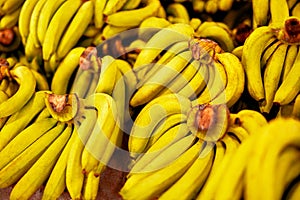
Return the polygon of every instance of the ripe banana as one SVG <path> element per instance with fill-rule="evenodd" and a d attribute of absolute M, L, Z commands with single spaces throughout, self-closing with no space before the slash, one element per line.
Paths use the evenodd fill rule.
<path fill-rule="evenodd" d="M 229 11 L 231 9 L 234 2 L 234 0 L 218 0 L 218 10 L 225 11 Z"/>
<path fill-rule="evenodd" d="M 38 91 L 44 91 L 42 90 L 49 91 L 49 88 L 50 90 L 48 82 L 45 76 L 41 73 L 33 69 L 30 69 L 32 73 L 35 78 L 36 82 L 36 87 Z"/>
<path fill-rule="evenodd" d="M 278 23 L 279 24 L 283 24 L 286 19 L 290 16 L 288 4 L 286 0 L 277 1 L 271 0 L 269 0 L 270 23 L 274 23 L 274 24 Z"/>
<path fill-rule="evenodd" d="M 264 70 L 265 67 L 267 62 L 276 50 L 282 43 L 281 41 L 274 38 L 275 39 L 271 39 L 265 46 L 265 48 L 262 55 L 261 60 L 261 65 Z"/>
<path fill-rule="evenodd" d="M 93 21 L 94 19 L 94 24 L 97 29 L 101 29 L 103 27 L 104 23 L 103 11 L 105 7 L 106 3 L 107 5 L 108 0 L 94 0 L 94 14 Z"/>
<path fill-rule="evenodd" d="M 168 6 L 166 8 L 166 12 L 168 16 L 170 16 L 181 19 L 183 24 L 184 23 L 189 24 L 190 18 L 189 14 L 187 9 L 183 4 L 174 2 L 175 3 L 168 4 Z"/>
<path fill-rule="evenodd" d="M 285 80 L 292 67 L 298 52 L 298 46 L 296 45 L 289 45 L 286 55 L 283 68 L 282 76 L 282 80 Z"/>
<path fill-rule="evenodd" d="M 14 113 L 21 109 L 29 100 L 32 96 L 34 94 L 36 85 L 36 81 L 30 69 L 24 66 L 20 66 L 18 67 L 13 69 L 9 71 L 11 78 L 13 78 L 19 85 L 19 87 L 15 94 L 0 104 L 0 117 L 6 117 L 13 114 Z M 15 106 L 10 106 L 13 105 Z"/>
<path fill-rule="evenodd" d="M 163 119 L 169 115 L 179 113 L 187 114 L 187 113 L 191 107 L 191 101 L 185 97 L 179 95 L 175 93 L 174 94 L 170 94 L 158 97 L 149 102 L 140 112 L 136 118 L 134 122 L 133 126 L 131 130 L 128 145 L 129 151 L 134 159 L 141 153 L 143 153 L 151 135 L 150 135 L 153 131 L 156 125 Z"/>
<path fill-rule="evenodd" d="M 295 99 L 292 112 L 292 116 L 298 119 L 300 119 L 300 96 L 299 93 Z"/>
<path fill-rule="evenodd" d="M 104 8 L 103 13 L 103 14 L 107 16 L 107 15 L 111 15 L 111 14 L 115 13 L 121 9 L 126 2 L 126 0 L 110 0 L 109 2 L 108 0 Z"/>
<path fill-rule="evenodd" d="M 83 197 L 81 198 L 88 200 L 95 200 L 97 198 L 98 190 L 99 190 L 100 176 L 95 176 L 93 172 L 89 172 L 91 173 L 88 173 L 85 179 L 83 189 L 82 195 Z"/>
<path fill-rule="evenodd" d="M 116 26 L 120 26 L 133 27 L 139 26 L 142 21 L 147 18 L 151 16 L 155 16 L 160 6 L 161 5 L 159 0 L 147 0 L 147 3 L 145 7 L 135 9 L 131 10 L 125 10 L 110 14 L 105 17 L 104 21 L 108 24 Z"/>
<path fill-rule="evenodd" d="M 122 10 L 130 10 L 134 9 L 138 7 L 142 1 L 143 0 L 127 0 L 122 8 Z"/>
<path fill-rule="evenodd" d="M 0 29 L 7 29 L 5 28 L 9 29 L 15 26 L 16 25 L 17 25 L 19 17 L 20 12 L 22 7 L 21 7 L 17 9 L 11 13 L 3 15 L 0 21 Z"/>
<path fill-rule="evenodd" d="M 30 169 L 35 162 L 39 159 L 42 154 L 61 133 L 64 129 L 65 125 L 62 123 L 60 123 L 56 126 L 55 126 L 47 131 L 42 136 L 32 143 L 32 144 L 22 151 L 18 151 L 16 155 L 16 157 L 11 160 L 3 167 L 1 167 L 0 174 L 1 174 L 0 183 L 0 187 L 3 188 L 7 187 L 17 182 L 26 172 L 26 171 Z"/>
<path fill-rule="evenodd" d="M 268 21 L 269 14 L 270 10 L 270 7 L 269 0 L 253 0 L 252 2 L 253 18 L 253 22 L 254 28 L 267 25 Z"/>
<path fill-rule="evenodd" d="M 24 0 L 19 0 L 21 1 L 15 0 L 7 1 L 9 0 L 2 2 L 1 4 L 0 13 L 8 14 L 14 11 L 20 7 L 21 7 L 21 6 L 24 2 Z"/>
<path fill-rule="evenodd" d="M 257 28 L 249 35 L 244 44 L 243 48 L 242 63 L 245 69 L 247 80 L 247 87 L 250 94 L 256 101 L 260 102 L 265 99 L 263 83 L 262 79 L 260 61 L 263 50 L 266 44 L 274 35 L 271 27 L 267 26 L 263 26 L 258 28 Z"/>
<path fill-rule="evenodd" d="M 84 32 L 88 26 L 91 22 L 94 14 L 94 5 L 92 1 L 86 1 L 79 8 L 70 22 L 61 39 L 59 42 L 56 53 L 57 53 L 57 60 L 60 60 L 59 61 L 67 55 L 69 51 L 73 48 L 82 36 Z"/>

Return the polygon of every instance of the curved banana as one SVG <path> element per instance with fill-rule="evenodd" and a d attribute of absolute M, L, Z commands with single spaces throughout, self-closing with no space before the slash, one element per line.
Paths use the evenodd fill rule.
<path fill-rule="evenodd" d="M 86 49 L 82 47 L 76 47 L 69 51 L 69 52 L 62 61 L 61 61 L 54 74 L 51 81 L 51 91 L 52 91 L 56 94 L 65 94 L 69 93 L 69 88 L 71 85 L 71 77 L 74 73 L 79 65 L 80 61 L 80 57 L 84 51 Z"/>
<path fill-rule="evenodd" d="M 99 188 L 100 180 L 100 176 L 95 176 L 93 172 L 89 172 L 91 173 L 88 173 L 85 179 L 83 187 L 82 198 L 88 200 L 95 200 L 97 197 L 98 192 Z"/>
<path fill-rule="evenodd" d="M 16 112 L 22 108 L 29 100 L 31 98 L 35 91 L 36 85 L 36 81 L 30 69 L 24 66 L 20 66 L 11 70 L 10 71 L 11 77 L 15 80 L 16 80 L 19 85 L 19 87 L 16 93 L 8 99 L 0 104 L 0 117 L 5 117 L 10 115 Z M 13 106 L 10 105 L 15 105 Z"/>
<path fill-rule="evenodd" d="M 157 197 L 178 180 L 187 170 L 198 157 L 202 148 L 204 144 L 199 140 L 190 148 L 182 154 L 173 162 L 167 166 L 156 171 L 152 172 L 137 174 L 133 175 L 127 179 L 120 191 L 120 195 L 125 199 L 138 199 L 142 200 L 151 199 Z M 151 188 L 151 190 L 148 189 Z"/>
<path fill-rule="evenodd" d="M 268 16 L 270 11 L 270 7 L 269 0 L 252 0 L 253 19 L 254 28 L 267 25 L 268 21 Z"/>
<path fill-rule="evenodd" d="M 189 99 L 174 93 L 175 94 L 170 94 L 158 97 L 148 103 L 141 111 L 138 115 L 135 120 L 132 128 L 130 134 L 128 145 L 129 151 L 134 159 L 141 153 L 143 153 L 151 135 L 150 135 L 153 131 L 155 127 L 161 120 L 167 116 L 172 114 L 179 113 L 187 114 L 187 113 L 191 107 L 191 103 Z"/>
<path fill-rule="evenodd" d="M 65 126 L 62 122 L 50 129 L 43 135 L 34 142 L 32 144 L 22 151 L 18 152 L 17 156 L 9 162 L 3 167 L 1 167 L 0 174 L 1 174 L 0 183 L 0 187 L 3 188 L 7 187 L 17 182 L 32 166 L 40 157 L 51 144 L 61 133 L 64 130 Z"/>
<path fill-rule="evenodd" d="M 130 105 L 134 107 L 139 106 L 137 105 L 142 105 L 150 101 L 165 87 L 166 87 L 169 82 L 174 79 L 191 60 L 192 59 L 192 55 L 191 51 L 188 50 L 181 53 L 176 56 L 158 70 L 153 76 L 149 78 L 149 80 L 140 87 L 133 96 L 130 101 Z M 161 74 L 165 74 L 162 77 Z"/>
<path fill-rule="evenodd" d="M 291 102 L 296 96 L 299 93 L 300 89 L 300 78 L 299 80 L 300 72 L 300 63 L 299 65 L 300 59 L 300 53 L 298 50 L 297 56 L 294 63 L 285 80 L 283 80 L 281 84 L 277 90 L 274 98 L 273 103 L 281 105 L 285 105 Z"/>
<path fill-rule="evenodd" d="M 282 80 L 285 80 L 289 72 L 292 67 L 298 52 L 298 46 L 296 45 L 289 45 L 286 55 L 283 68 L 282 76 Z"/>
<path fill-rule="evenodd" d="M 122 8 L 122 10 L 130 10 L 135 9 L 139 6 L 142 1 L 143 0 L 127 0 Z"/>
<path fill-rule="evenodd" d="M 57 56 L 56 60 L 60 60 L 65 57 L 68 53 L 76 44 L 82 36 L 84 32 L 88 26 L 91 22 L 94 14 L 94 5 L 92 1 L 86 1 L 79 8 L 70 22 L 67 29 L 64 32 L 61 39 L 58 44 L 56 52 Z"/>
<path fill-rule="evenodd" d="M 104 19 L 104 21 L 108 24 L 116 26 L 120 26 L 133 27 L 139 26 L 142 21 L 147 18 L 151 16 L 155 16 L 160 6 L 161 5 L 159 0 L 147 0 L 147 3 L 145 7 L 135 9 L 131 10 L 126 10 L 120 11 L 107 15 Z"/>
<path fill-rule="evenodd" d="M 44 40 L 42 46 L 42 50 L 43 58 L 45 61 L 49 61 L 51 56 L 54 52 L 56 52 L 59 42 L 63 34 L 66 27 L 67 27 L 73 16 L 81 6 L 82 2 L 81 0 L 76 0 L 72 1 L 66 1 L 62 3 L 62 4 L 57 10 L 50 21 L 45 34 Z"/>
<path fill-rule="evenodd" d="M 292 116 L 296 118 L 300 119 L 300 96 L 299 93 L 295 99 L 294 106 L 293 104 Z"/>
<path fill-rule="evenodd" d="M 41 91 L 46 90 L 44 91 L 49 91 L 50 87 L 49 89 L 49 85 L 48 82 L 45 76 L 39 72 L 33 69 L 31 69 L 31 71 L 34 77 L 35 77 L 36 83 L 36 87 L 38 91 Z"/>
<path fill-rule="evenodd" d="M 102 35 L 101 37 L 105 40 L 109 39 L 117 35 L 118 34 L 130 29 L 131 28 L 126 26 L 120 27 L 122 26 L 116 26 L 108 24 L 102 29 Z"/>
<path fill-rule="evenodd" d="M 249 135 L 248 133 L 243 127 L 239 126 L 229 126 L 228 129 L 227 134 L 233 134 L 239 141 L 241 143 L 246 139 L 250 136 Z"/>
<path fill-rule="evenodd" d="M 0 20 L 0 29 L 4 29 L 8 28 L 9 29 L 15 26 L 16 25 L 17 25 L 19 19 L 19 15 L 22 7 L 21 7 L 17 9 L 11 13 L 7 14 L 3 16 L 2 17 Z"/>
<path fill-rule="evenodd" d="M 212 167 L 213 161 L 215 156 L 214 147 L 215 145 L 212 143 L 207 143 L 206 145 L 201 151 L 199 156 L 185 173 L 182 175 L 180 179 L 176 181 L 173 185 L 164 192 L 159 198 L 163 200 L 166 199 L 175 199 L 180 196 L 181 199 L 187 199 L 185 200 L 191 199 L 195 197 L 197 193 L 199 188 L 200 188 L 204 185 Z"/>
<path fill-rule="evenodd" d="M 65 2 L 67 0 L 58 0 L 56 1 L 46 1 L 40 12 L 37 24 L 37 33 L 38 39 L 40 44 L 43 44 L 45 38 L 45 34 L 50 21 L 53 16 L 58 8 L 59 8 L 61 4 Z"/>
<path fill-rule="evenodd" d="M 168 6 L 166 8 L 166 12 L 169 17 L 169 15 L 171 16 L 182 19 L 183 20 L 182 23 L 184 23 L 189 24 L 190 18 L 189 14 L 187 9 L 183 4 L 174 2 L 175 3 L 168 4 Z"/>
<path fill-rule="evenodd" d="M 72 132 L 72 125 L 69 125 L 50 145 L 40 157 L 24 175 L 20 179 L 13 188 L 10 194 L 10 199 L 26 199 L 30 198 L 47 179 L 49 176 L 58 158 L 69 138 Z"/>
<path fill-rule="evenodd" d="M 12 0 L 10 1 L 6 1 L 2 3 L 1 4 L 1 9 L 0 7 L 1 13 L 3 13 L 8 14 L 14 11 L 18 8 L 21 7 L 21 6 L 24 2 L 24 0 Z"/>
<path fill-rule="evenodd" d="M 267 62 L 264 73 L 263 81 L 265 93 L 265 101 L 261 103 L 260 108 L 261 112 L 265 113 L 269 113 L 273 105 L 273 100 L 277 89 L 279 84 L 280 84 L 280 80 L 286 56 L 288 45 L 286 44 L 281 44 L 275 51 Z"/>
<path fill-rule="evenodd" d="M 162 28 L 164 28 L 170 25 L 171 23 L 167 20 L 165 18 L 161 18 L 156 16 L 152 16 L 143 20 L 139 26 L 138 34 L 139 38 L 145 41 L 148 41 L 151 37 L 152 36 L 158 31 Z M 152 27 L 153 29 L 153 30 L 151 29 Z"/>
<path fill-rule="evenodd" d="M 267 62 L 276 50 L 282 43 L 281 41 L 274 38 L 275 39 L 271 39 L 266 45 L 261 58 L 261 64 L 262 68 L 265 68 L 265 66 L 267 63 Z"/>
<path fill-rule="evenodd" d="M 276 23 L 280 24 L 284 24 L 284 21 L 290 16 L 288 4 L 286 0 L 280 0 L 282 1 L 274 0 L 269 0 L 270 23 L 272 23 L 276 24 Z"/>
<path fill-rule="evenodd" d="M 260 102 L 264 100 L 265 98 L 263 83 L 262 79 L 260 61 L 263 50 L 266 44 L 274 35 L 271 27 L 267 26 L 264 26 L 257 28 L 249 35 L 244 44 L 243 48 L 242 63 L 245 69 L 247 80 L 247 87 L 250 94 L 255 100 Z"/>
<path fill-rule="evenodd" d="M 234 0 L 218 0 L 218 10 L 225 11 L 227 11 L 231 9 L 234 2 Z"/>
<path fill-rule="evenodd" d="M 98 29 L 101 29 L 102 28 L 104 24 L 104 20 L 103 11 L 108 1 L 109 0 L 94 0 L 94 16 L 93 18 L 95 27 Z"/>

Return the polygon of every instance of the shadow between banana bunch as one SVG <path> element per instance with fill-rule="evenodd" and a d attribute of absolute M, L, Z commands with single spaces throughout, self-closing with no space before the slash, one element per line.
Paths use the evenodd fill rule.
<path fill-rule="evenodd" d="M 101 66 L 100 71 L 90 66 L 95 80 L 85 80 L 87 92 L 81 97 L 85 104 L 81 115 L 77 115 L 75 120 L 79 135 L 87 150 L 96 158 L 105 165 L 115 169 L 133 173 L 143 173 L 157 170 L 171 164 L 184 152 L 197 143 L 199 147 L 199 157 L 204 156 L 213 150 L 215 143 L 226 134 L 229 118 L 228 102 L 224 91 L 226 75 L 220 63 L 216 61 L 216 54 L 223 51 L 218 44 L 210 40 L 197 38 L 192 35 L 192 31 L 185 24 L 177 27 L 160 29 L 154 28 L 138 28 L 125 31 L 106 40 L 96 48 L 85 51 L 80 61 L 80 65 L 87 65 L 96 60 Z M 110 161 L 126 157 L 130 161 L 122 166 Z M 85 125 L 82 119 L 90 118 Z M 75 83 L 80 73 L 78 72 L 75 78 Z"/>

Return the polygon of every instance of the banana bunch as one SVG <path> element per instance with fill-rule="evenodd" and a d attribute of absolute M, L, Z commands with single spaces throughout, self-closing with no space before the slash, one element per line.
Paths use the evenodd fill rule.
<path fill-rule="evenodd" d="M 219 11 L 228 11 L 231 9 L 232 9 L 234 3 L 239 1 L 231 0 L 191 0 L 193 9 L 195 12 L 200 13 L 205 12 L 210 14 L 214 14 Z"/>
<path fill-rule="evenodd" d="M 227 173 L 226 165 L 230 163 L 232 156 L 241 144 L 247 141 L 250 136 L 256 132 L 257 128 L 267 125 L 266 119 L 258 112 L 250 110 L 243 110 L 235 114 L 229 114 L 226 106 L 218 105 L 200 105 L 192 109 L 197 113 L 196 120 L 193 114 L 184 115 L 183 113 L 171 115 L 157 125 L 153 133 L 164 133 L 157 136 L 153 136 L 156 140 L 152 142 L 152 136 L 149 141 L 152 145 L 132 163 L 132 167 L 128 175 L 125 183 L 120 192 L 123 199 L 151 199 L 155 198 L 162 199 L 177 199 L 180 195 L 180 199 L 214 199 L 213 195 L 218 193 L 217 186 L 220 181 L 222 176 Z M 188 121 L 192 117 L 195 121 L 191 124 L 198 127 L 198 134 L 195 134 Z M 206 128 L 206 136 L 201 135 Z"/>
<path fill-rule="evenodd" d="M 280 28 L 271 26 L 261 26 L 253 31 L 246 40 L 243 46 L 241 60 L 245 69 L 247 80 L 247 87 L 250 94 L 260 105 L 261 112 L 269 113 L 274 106 L 282 106 L 288 104 L 293 101 L 300 90 L 300 86 L 298 78 L 299 76 L 299 59 L 298 47 L 297 32 L 291 31 L 291 26 L 295 27 L 299 26 L 299 19 L 295 17 L 289 17 L 282 25 Z"/>
<path fill-rule="evenodd" d="M 2 29 L 11 28 L 17 24 L 20 12 L 22 5 L 25 1 L 26 0 L 1 0 L 0 5 L 0 30 Z"/>

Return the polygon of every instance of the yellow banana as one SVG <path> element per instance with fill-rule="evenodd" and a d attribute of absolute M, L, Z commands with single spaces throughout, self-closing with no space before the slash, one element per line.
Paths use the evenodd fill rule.
<path fill-rule="evenodd" d="M 288 4 L 286 0 L 277 1 L 271 0 L 269 0 L 270 23 L 276 23 L 283 24 L 286 19 L 290 16 L 289 11 L 289 9 Z"/>
<path fill-rule="evenodd" d="M 192 0 L 192 3 L 193 11 L 197 12 L 195 13 L 200 13 L 204 11 L 205 9 L 205 4 L 206 2 L 202 0 Z"/>
<path fill-rule="evenodd" d="M 181 23 L 186 23 L 188 24 L 190 20 L 190 17 L 187 9 L 183 4 L 174 2 L 175 3 L 168 4 L 168 6 L 166 8 L 167 15 L 170 15 L 174 17 L 182 19 L 184 21 Z"/>
<path fill-rule="evenodd" d="M 260 61 L 263 49 L 264 49 L 266 43 L 274 36 L 271 27 L 267 26 L 264 26 L 257 28 L 249 35 L 244 44 L 243 51 L 242 59 L 242 63 L 245 69 L 247 80 L 247 87 L 250 94 L 255 100 L 260 102 L 264 100 L 265 98 L 262 78 L 261 71 Z"/>
<path fill-rule="evenodd" d="M 46 181 L 50 174 L 60 154 L 68 140 L 72 132 L 72 125 L 69 125 L 50 145 L 40 157 L 32 166 L 22 177 L 14 186 L 10 194 L 10 199 L 27 199 L 31 197 L 42 184 Z"/>
<path fill-rule="evenodd" d="M 276 50 L 282 43 L 280 40 L 275 39 L 271 39 L 266 45 L 261 58 L 261 67 L 264 68 L 267 62 Z"/>
<path fill-rule="evenodd" d="M 122 10 L 130 10 L 135 9 L 139 6 L 142 1 L 143 0 L 127 0 L 122 8 Z"/>
<path fill-rule="evenodd" d="M 270 7 L 269 0 L 253 0 L 252 2 L 253 18 L 254 28 L 256 28 L 262 26 L 267 25 L 268 21 L 269 11 L 270 13 Z"/>
<path fill-rule="evenodd" d="M 19 31 L 21 36 L 23 45 L 25 45 L 27 42 L 27 38 L 29 34 L 30 19 L 31 19 L 32 12 L 34 8 L 38 1 L 39 0 L 25 0 L 20 12 L 19 17 L 18 23 L 19 27 Z"/>
<path fill-rule="evenodd" d="M 151 101 L 144 107 L 136 118 L 134 122 L 133 126 L 131 130 L 128 144 L 129 152 L 131 152 L 131 156 L 134 158 L 144 151 L 147 144 L 151 135 L 150 135 L 156 126 L 162 119 L 171 114 L 180 113 L 187 114 L 187 113 L 191 107 L 191 101 L 185 97 L 175 94 L 170 94 L 158 97 Z"/>
<path fill-rule="evenodd" d="M 67 28 L 62 36 L 61 40 L 59 42 L 56 53 L 57 53 L 57 60 L 60 60 L 65 57 L 68 53 L 76 44 L 82 36 L 84 32 L 88 26 L 91 22 L 94 14 L 94 5 L 92 1 L 85 1 L 80 7 L 75 14 Z"/>
<path fill-rule="evenodd" d="M 79 67 L 80 56 L 81 56 L 85 49 L 86 48 L 80 47 L 76 47 L 71 50 L 70 51 L 60 63 L 55 72 L 52 78 L 51 83 L 51 91 L 52 91 L 56 94 L 64 94 L 69 93 L 69 88 L 71 84 L 71 80 L 72 74 L 77 71 L 77 67 Z"/>
<path fill-rule="evenodd" d="M 243 52 L 243 45 L 241 45 L 236 47 L 230 52 L 239 58 L 241 60 Z"/>
<path fill-rule="evenodd" d="M 241 143 L 246 139 L 250 136 L 249 135 L 248 133 L 243 127 L 239 126 L 235 127 L 236 126 L 229 126 L 228 129 L 227 134 L 233 134 L 239 141 Z"/>
<path fill-rule="evenodd" d="M 234 0 L 218 0 L 218 10 L 225 11 L 229 11 L 231 9 L 234 2 Z"/>
<path fill-rule="evenodd" d="M 155 16 L 160 6 L 160 1 L 156 0 L 148 0 L 146 6 L 144 7 L 131 10 L 127 10 L 119 11 L 118 12 L 107 15 L 104 19 L 106 23 L 111 25 L 118 26 L 134 27 L 139 26 L 142 21 L 147 18 L 151 16 Z"/>
<path fill-rule="evenodd" d="M 13 26 L 17 25 L 17 24 L 19 17 L 20 12 L 22 7 L 21 7 L 17 9 L 11 13 L 7 14 L 3 16 L 2 17 L 0 20 L 0 29 L 12 28 Z"/>
<path fill-rule="evenodd" d="M 201 189 L 204 184 L 210 172 L 213 162 L 215 155 L 214 148 L 214 144 L 212 143 L 207 143 L 206 145 L 201 151 L 199 156 L 190 167 L 182 176 L 179 180 L 178 180 L 159 197 L 161 199 L 175 199 L 179 197 L 180 195 L 180 199 L 188 199 L 195 198 L 196 195 L 200 187 Z"/>
<path fill-rule="evenodd" d="M 103 28 L 102 33 L 102 38 L 105 40 L 112 38 L 112 37 L 117 35 L 118 34 L 130 29 L 130 27 L 124 26 L 125 27 L 111 25 L 109 24 L 108 24 Z"/>
<path fill-rule="evenodd" d="M 51 19 L 61 4 L 67 0 L 58 0 L 56 1 L 46 1 L 40 12 L 37 24 L 37 34 L 40 45 L 41 43 L 42 45 L 45 38 L 45 34 L 47 30 L 47 28 Z"/>
<path fill-rule="evenodd" d="M 63 34 L 66 27 L 67 27 L 73 16 L 81 6 L 82 2 L 81 0 L 72 0 L 70 1 L 66 1 L 62 3 L 62 4 L 57 10 L 50 21 L 45 34 L 44 40 L 42 46 L 43 59 L 46 61 L 49 61 L 51 56 L 54 52 L 56 52 L 59 42 Z"/>
<path fill-rule="evenodd" d="M 21 7 L 21 6 L 24 2 L 24 0 L 13 0 L 9 1 L 2 2 L 4 3 L 2 4 L 0 9 L 1 11 L 2 12 L 6 14 L 8 14 L 14 11 L 18 8 Z"/>
<path fill-rule="evenodd" d="M 2 168 L 1 166 L 0 175 L 1 173 L 0 183 L 0 187 L 3 188 L 7 187 L 17 182 L 26 172 L 26 171 L 30 169 L 35 162 L 39 159 L 42 154 L 61 133 L 64 129 L 65 125 L 61 123 L 56 126 L 50 129 L 27 148 L 24 151 L 18 152 L 17 156 L 9 162 Z"/>
<path fill-rule="evenodd" d="M 300 96 L 299 93 L 295 99 L 292 111 L 292 113 L 291 113 L 293 117 L 300 119 Z"/>
<path fill-rule="evenodd" d="M 300 89 L 300 81 L 299 77 L 300 69 L 299 70 L 300 64 L 299 65 L 300 54 L 298 50 L 297 56 L 294 63 L 285 80 L 283 80 L 281 84 L 277 90 L 273 101 L 275 104 L 284 105 L 285 105 L 291 102 L 296 96 L 299 93 Z"/>
<path fill-rule="evenodd" d="M 49 86 L 48 82 L 45 76 L 39 72 L 33 69 L 31 69 L 31 71 L 32 73 L 35 78 L 36 82 L 36 86 L 37 90 L 41 91 L 44 90 L 48 91 L 50 89 Z"/>
<path fill-rule="evenodd" d="M 107 15 L 111 15 L 111 14 L 115 13 L 121 9 L 126 2 L 126 0 L 108 0 L 106 4 L 103 11 L 103 14 L 107 16 Z"/>
<path fill-rule="evenodd" d="M 292 67 L 298 52 L 298 46 L 296 45 L 289 45 L 285 59 L 283 69 L 282 76 L 282 80 L 285 80 L 289 72 Z"/>
<path fill-rule="evenodd" d="M 93 18 L 95 27 L 98 29 L 101 29 L 103 27 L 104 23 L 103 11 L 108 1 L 109 0 L 94 0 L 94 16 Z"/>
<path fill-rule="evenodd" d="M 192 55 L 191 51 L 188 50 L 181 53 L 176 56 L 172 59 L 166 64 L 162 67 L 139 88 L 131 99 L 130 101 L 130 105 L 134 107 L 139 106 L 137 105 L 142 105 L 150 101 L 157 96 L 158 93 L 165 87 L 166 87 L 169 82 L 175 78 L 190 61 L 192 59 Z M 161 74 L 165 74 L 162 77 Z"/>
<path fill-rule="evenodd" d="M 10 116 L 6 124 L 1 128 L 0 133 L 0 151 L 6 146 L 8 142 L 12 140 L 15 136 L 29 125 L 30 123 L 38 114 L 45 106 L 45 93 L 42 91 L 40 91 L 35 93 L 27 103 L 17 112 Z"/>
<path fill-rule="evenodd" d="M 84 183 L 82 195 L 82 199 L 85 200 L 95 200 L 97 198 L 98 190 L 99 190 L 100 176 L 95 176 L 93 172 L 89 172 L 86 177 Z"/>
<path fill-rule="evenodd" d="M 146 199 L 150 199 L 154 198 L 158 196 L 178 180 L 186 171 L 198 157 L 203 146 L 203 142 L 197 141 L 193 146 L 186 151 L 177 159 L 169 165 L 163 168 L 153 172 L 143 173 L 134 175 L 127 179 L 127 180 L 123 186 L 120 191 L 120 195 L 125 199 L 139 199 L 141 200 Z M 151 190 L 148 189 L 151 188 Z"/>
<path fill-rule="evenodd" d="M 162 28 L 164 28 L 170 25 L 171 23 L 167 20 L 166 19 L 155 16 L 151 16 L 143 20 L 139 26 L 139 38 L 145 41 L 148 41 L 151 37 L 152 36 L 158 31 Z"/>
<path fill-rule="evenodd" d="M 294 6 L 293 7 L 293 8 L 291 12 L 291 15 L 294 16 L 300 17 L 300 4 L 298 3 Z"/>
<path fill-rule="evenodd" d="M 282 71 L 284 63 L 285 57 L 286 59 L 286 54 L 288 45 L 286 44 L 281 44 L 275 51 L 271 57 L 268 61 L 265 68 L 263 80 L 265 93 L 265 101 L 261 103 L 260 108 L 261 112 L 265 113 L 269 113 L 273 105 L 273 101 L 275 94 L 276 91 L 280 82 L 280 78 Z"/>

